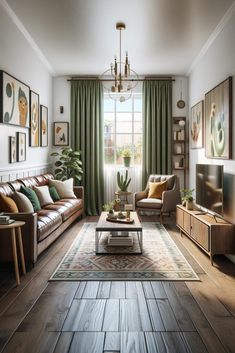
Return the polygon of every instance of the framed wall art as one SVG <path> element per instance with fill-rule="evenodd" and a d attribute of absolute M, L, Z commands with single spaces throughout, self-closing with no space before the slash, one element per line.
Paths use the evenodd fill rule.
<path fill-rule="evenodd" d="M 17 148 L 17 160 L 18 162 L 22 162 L 26 160 L 26 134 L 21 132 L 16 132 Z"/>
<path fill-rule="evenodd" d="M 232 77 L 229 77 L 214 88 L 205 95 L 205 149 L 206 157 L 213 158 L 230 159 L 232 154 L 232 137 L 231 133 L 232 109 Z"/>
<path fill-rule="evenodd" d="M 48 109 L 46 106 L 40 105 L 40 146 L 45 147 L 49 146 L 48 145 Z"/>
<path fill-rule="evenodd" d="M 39 95 L 33 91 L 30 91 L 30 132 L 29 145 L 32 147 L 39 147 L 40 143 L 39 139 L 40 139 L 40 130 L 39 112 Z"/>
<path fill-rule="evenodd" d="M 17 162 L 17 152 L 16 137 L 14 136 L 9 136 L 9 163 L 13 163 Z"/>
<path fill-rule="evenodd" d="M 3 71 L 0 71 L 0 123 L 15 125 L 23 127 L 29 127 L 29 110 L 30 90 L 29 86 L 28 86 L 14 77 Z"/>
<path fill-rule="evenodd" d="M 54 125 L 54 146 L 68 146 L 69 144 L 69 123 L 67 122 L 55 122 Z"/>
<path fill-rule="evenodd" d="M 203 101 L 201 101 L 194 105 L 191 109 L 190 132 L 191 144 L 191 148 L 194 149 L 198 149 L 203 147 L 204 133 L 204 120 Z"/>

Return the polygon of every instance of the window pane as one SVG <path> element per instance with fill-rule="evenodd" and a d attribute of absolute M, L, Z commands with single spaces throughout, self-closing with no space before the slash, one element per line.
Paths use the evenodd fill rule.
<path fill-rule="evenodd" d="M 142 99 L 139 98 L 135 98 L 134 101 L 134 111 L 137 112 L 142 112 Z"/>
<path fill-rule="evenodd" d="M 116 137 L 116 163 L 118 164 L 122 164 L 123 162 L 122 153 L 124 149 L 130 149 L 128 150 L 132 151 L 132 135 L 130 134 L 117 134 Z"/>
<path fill-rule="evenodd" d="M 132 121 L 132 113 L 123 113 L 117 112 L 117 123 L 125 122 L 128 121 Z"/>
<path fill-rule="evenodd" d="M 108 148 L 104 148 L 104 160 L 105 164 L 114 164 L 114 148 L 110 147 L 106 147 Z"/>
<path fill-rule="evenodd" d="M 104 112 L 114 112 L 114 100 L 110 99 L 104 99 Z"/>
<path fill-rule="evenodd" d="M 140 121 L 136 122 L 135 120 L 134 127 L 134 133 L 142 133 L 142 127 L 143 129 L 142 125 L 142 122 L 138 122 Z"/>
<path fill-rule="evenodd" d="M 116 104 L 116 108 L 117 112 L 131 112 L 132 110 L 132 99 L 128 99 L 128 100 L 123 102 L 117 101 Z"/>
<path fill-rule="evenodd" d="M 141 164 L 142 158 L 142 134 L 138 134 L 140 135 L 134 135 L 134 154 L 133 152 L 134 159 L 134 163 L 137 164 Z"/>
<path fill-rule="evenodd" d="M 127 121 L 123 122 L 117 122 L 117 126 L 116 127 L 117 133 L 125 133 L 130 132 L 128 133 L 132 132 L 132 121 Z"/>
<path fill-rule="evenodd" d="M 104 135 L 104 146 L 107 147 L 114 147 L 115 143 L 115 136 L 114 134 L 106 133 Z"/>
<path fill-rule="evenodd" d="M 134 120 L 137 121 L 141 121 L 142 123 L 142 113 L 136 113 L 135 111 L 134 116 Z"/>
<path fill-rule="evenodd" d="M 105 113 L 104 116 L 104 131 L 105 135 L 107 133 L 114 133 L 115 131 L 114 132 L 115 127 L 114 122 L 115 122 L 114 117 L 114 113 Z"/>

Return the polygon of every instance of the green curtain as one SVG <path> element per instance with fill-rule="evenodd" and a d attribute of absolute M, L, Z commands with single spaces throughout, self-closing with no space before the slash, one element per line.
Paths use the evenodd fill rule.
<path fill-rule="evenodd" d="M 89 215 L 96 215 L 101 213 L 104 202 L 104 182 L 103 159 L 103 90 L 102 83 L 95 80 L 83 80 L 79 81 L 71 81 L 71 147 L 77 150 L 81 150 L 81 158 L 83 165 L 83 175 L 82 184 L 85 190 L 85 201 L 86 213 Z"/>
<path fill-rule="evenodd" d="M 168 174 L 172 173 L 172 149 L 171 145 L 172 127 L 172 82 L 164 80 L 146 80 L 143 84 L 143 187 L 145 187 L 149 174 Z"/>

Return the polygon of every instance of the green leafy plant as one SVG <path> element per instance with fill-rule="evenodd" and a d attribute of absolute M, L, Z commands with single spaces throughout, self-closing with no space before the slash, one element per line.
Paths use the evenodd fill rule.
<path fill-rule="evenodd" d="M 70 148 L 63 148 L 60 153 L 56 152 L 51 153 L 51 156 L 55 157 L 59 157 L 59 158 L 55 163 L 56 168 L 54 172 L 55 174 L 56 179 L 64 181 L 65 180 L 70 178 L 74 178 L 75 181 L 81 181 L 83 171 L 82 170 L 82 163 L 80 159 L 80 152 L 78 151 L 74 151 Z"/>
<path fill-rule="evenodd" d="M 103 207 L 104 211 L 108 212 L 112 212 L 113 211 L 114 203 L 113 201 L 112 201 L 108 203 L 103 205 Z"/>
<path fill-rule="evenodd" d="M 131 152 L 129 148 L 126 148 L 122 150 L 122 157 L 131 157 L 132 153 L 131 155 Z"/>
<path fill-rule="evenodd" d="M 193 195 L 193 191 L 196 189 L 182 189 L 180 190 L 182 194 L 182 201 L 185 202 L 192 202 L 194 200 Z"/>
<path fill-rule="evenodd" d="M 121 191 L 127 191 L 127 189 L 131 181 L 131 177 L 128 181 L 128 170 L 126 170 L 125 177 L 125 179 L 123 175 L 122 176 L 118 170 L 117 175 L 117 182 L 118 186 Z"/>

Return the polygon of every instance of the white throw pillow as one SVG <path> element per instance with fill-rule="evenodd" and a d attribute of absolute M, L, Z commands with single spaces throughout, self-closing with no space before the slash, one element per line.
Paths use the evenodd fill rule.
<path fill-rule="evenodd" d="M 34 210 L 32 204 L 28 198 L 22 193 L 16 191 L 12 196 L 12 197 L 16 204 L 18 208 L 19 212 L 30 213 L 34 213 Z"/>
<path fill-rule="evenodd" d="M 44 186 L 34 186 L 33 189 L 36 193 L 38 197 L 41 207 L 43 207 L 49 204 L 50 204 L 54 203 L 50 195 L 48 186 L 46 185 Z"/>
<path fill-rule="evenodd" d="M 70 179 L 63 181 L 53 180 L 49 180 L 49 185 L 55 187 L 61 199 L 62 198 L 76 198 L 76 197 L 73 191 L 73 178 L 70 178 Z"/>

